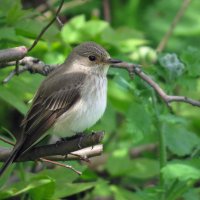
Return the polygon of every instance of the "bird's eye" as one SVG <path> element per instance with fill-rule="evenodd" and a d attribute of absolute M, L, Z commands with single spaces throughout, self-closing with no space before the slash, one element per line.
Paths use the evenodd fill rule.
<path fill-rule="evenodd" d="M 90 61 L 95 61 L 96 59 L 96 57 L 91 55 L 91 56 L 88 57 Z"/>

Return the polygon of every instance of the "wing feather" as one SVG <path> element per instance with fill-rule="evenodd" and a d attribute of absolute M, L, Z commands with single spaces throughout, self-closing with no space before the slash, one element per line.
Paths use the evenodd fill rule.
<path fill-rule="evenodd" d="M 38 91 L 33 101 L 33 103 L 23 122 L 22 123 L 22 127 L 24 131 L 22 139 L 25 136 L 24 144 L 22 148 L 21 153 L 28 149 L 34 144 L 40 141 L 43 136 L 47 130 L 53 126 L 59 116 L 66 112 L 81 98 L 81 94 L 80 90 L 85 80 L 86 74 L 82 73 L 69 73 L 64 75 L 53 77 L 44 81 Z"/>

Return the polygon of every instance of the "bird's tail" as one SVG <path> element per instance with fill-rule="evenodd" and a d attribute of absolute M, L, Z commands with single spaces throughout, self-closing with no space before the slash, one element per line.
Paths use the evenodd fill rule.
<path fill-rule="evenodd" d="M 17 158 L 18 154 L 18 153 L 21 149 L 22 145 L 19 145 L 15 146 L 13 150 L 6 161 L 5 161 L 0 170 L 0 178 L 2 176 L 5 171 L 9 166 L 11 164 L 12 164 L 13 161 Z"/>

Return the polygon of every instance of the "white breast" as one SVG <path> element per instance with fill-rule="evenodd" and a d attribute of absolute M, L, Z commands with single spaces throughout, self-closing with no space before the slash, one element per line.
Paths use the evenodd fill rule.
<path fill-rule="evenodd" d="M 61 116 L 57 121 L 55 125 L 56 133 L 64 137 L 72 135 L 78 132 L 82 132 L 86 129 L 89 128 L 95 124 L 102 116 L 106 108 L 107 98 L 107 78 L 104 76 L 96 75 L 93 75 L 89 76 L 86 83 L 82 89 L 81 95 L 81 99 L 68 111 Z"/>

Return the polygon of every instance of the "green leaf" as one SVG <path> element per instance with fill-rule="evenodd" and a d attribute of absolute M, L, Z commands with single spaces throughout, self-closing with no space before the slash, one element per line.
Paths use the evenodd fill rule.
<path fill-rule="evenodd" d="M 60 183 L 59 188 L 57 188 L 53 197 L 54 199 L 67 197 L 84 191 L 92 188 L 95 187 L 96 183 L 97 182 L 93 182 L 89 183 L 76 183 L 72 184 L 68 183 L 65 183 L 61 185 Z M 67 177 L 66 178 L 67 180 Z"/>
<path fill-rule="evenodd" d="M 185 118 L 178 116 L 170 114 L 164 113 L 166 114 L 162 115 L 159 116 L 159 120 L 163 123 L 178 124 L 186 125 L 188 122 Z"/>
<path fill-rule="evenodd" d="M 112 191 L 114 195 L 114 199 L 117 200 L 132 200 L 130 199 L 135 200 L 144 200 L 141 197 L 132 191 L 127 190 L 120 187 L 118 187 L 114 185 L 111 186 L 111 191 Z"/>
<path fill-rule="evenodd" d="M 152 116 L 151 114 L 146 107 L 142 102 L 140 103 L 133 102 L 130 107 L 127 113 L 128 123 L 129 121 L 129 127 L 131 122 L 132 122 L 133 126 L 132 130 L 133 128 L 134 130 L 135 126 L 138 131 L 140 129 L 144 134 L 148 134 L 148 131 L 149 133 L 151 128 L 152 122 Z"/>
<path fill-rule="evenodd" d="M 94 37 L 102 32 L 103 32 L 103 30 L 107 28 L 110 25 L 106 22 L 101 20 L 90 20 L 89 22 L 88 20 L 82 28 L 82 32 L 88 35 L 89 37 L 94 38 Z"/>
<path fill-rule="evenodd" d="M 133 51 L 133 49 L 139 46 L 144 45 L 147 43 L 145 40 L 141 39 L 133 38 L 135 39 L 131 38 L 129 39 L 127 39 L 123 41 L 116 43 L 118 44 L 118 48 L 119 48 L 121 52 L 126 53 L 134 52 Z"/>
<path fill-rule="evenodd" d="M 133 159 L 132 162 L 132 171 L 130 173 L 131 176 L 137 178 L 141 179 L 145 179 L 153 177 L 157 175 L 158 175 L 159 171 L 159 165 L 158 161 L 154 160 L 155 159 L 143 158 L 139 158 L 137 159 Z"/>
<path fill-rule="evenodd" d="M 21 2 L 20 0 L 16 0 L 10 4 L 10 8 L 7 13 L 7 23 L 9 24 L 13 24 L 24 15 L 24 13 L 22 9 Z"/>
<path fill-rule="evenodd" d="M 167 164 L 161 171 L 166 181 L 167 180 L 172 180 L 177 179 L 185 182 L 191 180 L 199 180 L 200 178 L 200 170 L 192 166 L 184 164 L 174 163 L 170 163 L 172 164 Z"/>
<path fill-rule="evenodd" d="M 62 38 L 67 44 L 72 43 L 79 43 L 84 40 L 84 38 L 81 31 L 80 30 L 84 25 L 86 22 L 85 17 L 84 15 L 80 15 L 73 18 L 67 23 L 64 25 L 61 31 L 61 34 Z"/>
<path fill-rule="evenodd" d="M 55 183 L 51 178 L 47 177 L 42 177 L 40 178 L 35 180 L 33 179 L 29 181 L 29 183 L 20 182 L 16 184 L 15 184 L 7 190 L 5 189 L 1 191 L 0 190 L 0 195 L 2 199 L 14 196 L 20 195 L 20 194 L 28 192 L 32 190 L 33 192 L 34 190 L 32 189 L 39 189 L 41 195 L 41 191 L 50 188 L 54 188 L 54 186 L 53 186 Z M 51 195 L 51 191 L 47 191 L 50 193 Z"/>
<path fill-rule="evenodd" d="M 138 34 L 138 32 L 131 28 L 127 27 L 121 27 L 117 29 L 113 29 L 112 27 L 108 26 L 102 31 L 101 38 L 105 43 L 110 44 L 118 48 L 120 52 L 126 52 L 130 51 L 132 52 L 135 48 L 136 47 L 141 44 L 145 44 L 146 42 L 146 40 L 140 38 L 141 34 Z M 127 48 L 129 49 L 126 49 Z"/>
<path fill-rule="evenodd" d="M 110 101 L 114 107 L 116 109 L 121 112 L 125 112 L 128 108 L 130 103 L 132 100 L 132 95 L 127 91 L 128 90 L 122 87 L 122 86 L 118 84 L 114 81 L 109 81 L 108 84 L 108 96 Z"/>
<path fill-rule="evenodd" d="M 188 131 L 185 127 L 178 125 L 169 125 L 165 124 L 163 127 L 164 135 L 166 142 L 166 144 L 170 151 L 179 156 L 183 156 L 188 155 L 196 148 L 200 141 L 200 139 L 192 132 Z"/>
<path fill-rule="evenodd" d="M 77 185 L 77 187 L 76 189 L 76 185 L 70 184 L 80 176 L 69 169 L 59 167 L 52 170 L 45 170 L 38 173 L 38 176 L 45 176 L 49 177 L 53 180 L 55 181 L 55 193 L 53 197 L 54 199 L 57 198 L 64 197 L 70 195 L 86 190 L 91 187 L 93 187 L 93 183 L 87 185 L 81 184 L 83 185 Z M 71 162 L 67 162 L 68 165 L 72 164 L 72 166 L 78 170 L 83 171 L 85 168 L 85 166 L 81 166 L 79 163 Z M 29 174 L 29 177 L 35 177 L 35 174 Z M 42 194 L 43 194 L 44 190 L 41 190 Z"/>
<path fill-rule="evenodd" d="M 72 171 L 62 167 L 59 167 L 53 170 L 44 170 L 38 173 L 37 175 L 40 176 L 46 176 L 50 177 L 55 180 L 56 180 L 56 186 L 59 188 L 61 186 L 57 185 L 57 183 L 58 183 L 62 185 L 66 183 L 70 183 L 77 179 L 79 176 L 76 174 L 72 172 Z M 35 174 L 31 174 L 30 177 L 35 177 Z"/>
<path fill-rule="evenodd" d="M 2 27 L 0 33 L 0 39 L 3 40 L 1 39 L 6 39 L 14 41 L 17 41 L 18 40 L 15 32 L 15 29 L 10 27 Z"/>
<path fill-rule="evenodd" d="M 19 35 L 24 36 L 28 38 L 32 38 L 35 39 L 39 33 L 39 32 L 45 24 L 44 23 L 33 20 L 27 19 L 26 21 L 25 19 L 23 23 L 22 24 L 20 20 L 17 24 L 16 22 L 15 25 L 16 33 Z M 30 25 L 31 23 L 31 27 Z"/>
<path fill-rule="evenodd" d="M 160 55 L 159 61 L 161 65 L 165 70 L 166 71 L 168 76 L 169 76 L 169 80 L 173 80 L 182 75 L 184 71 L 185 67 L 183 63 L 179 60 L 177 54 L 173 53 L 168 53 L 161 56 Z"/>
<path fill-rule="evenodd" d="M 106 164 L 106 168 L 111 175 L 114 176 L 120 176 L 128 174 L 131 170 L 132 166 L 130 165 L 132 164 L 131 161 L 127 155 L 127 152 L 124 150 L 120 149 L 113 152 L 113 153 L 108 160 Z"/>
<path fill-rule="evenodd" d="M 112 133 L 110 132 L 115 131 L 116 125 L 116 114 L 115 110 L 112 105 L 111 105 L 109 101 L 106 109 L 106 110 L 104 114 L 97 124 L 92 127 L 91 126 L 91 130 L 101 130 L 102 128 L 103 127 L 106 132 Z"/>
<path fill-rule="evenodd" d="M 140 63 L 144 63 L 145 65 L 148 64 L 148 65 L 152 63 L 155 63 L 157 59 L 158 56 L 157 55 L 156 51 L 152 48 L 148 46 L 143 46 L 143 45 L 139 47 L 134 51 L 133 50 L 129 56 L 129 58 L 135 62 L 135 61 L 139 61 Z"/>
<path fill-rule="evenodd" d="M 29 193 L 31 197 L 31 199 L 36 200 L 52 199 L 50 198 L 53 196 L 55 189 L 55 181 L 49 177 L 48 178 L 53 181 L 51 181 L 48 183 L 42 185 L 38 185 L 38 186 L 30 190 Z M 38 176 L 32 179 L 34 181 L 40 180 L 45 178 L 42 176 Z"/>
<path fill-rule="evenodd" d="M 29 75 L 28 73 L 24 73 L 23 75 L 13 77 L 10 82 L 4 85 L 0 84 L 0 98 L 11 105 L 24 115 L 26 113 L 28 109 L 28 105 L 24 103 L 26 102 L 24 101 L 28 101 L 32 99 L 35 92 L 43 77 L 42 76 L 34 75 Z M 11 71 L 7 69 L 3 69 L 2 71 L 1 69 L 0 80 L 3 80 L 10 72 Z"/>
<path fill-rule="evenodd" d="M 5 188 L 5 186 L 9 181 L 9 179 L 11 175 L 12 174 L 14 169 L 15 169 L 15 164 L 12 164 L 12 165 L 8 167 L 8 168 L 3 175 L 2 177 L 1 175 L 0 182 L 0 189 L 1 187 L 0 192 L 0 197 L 4 196 L 5 194 L 5 196 L 12 195 L 12 189 L 11 191 L 9 186 L 9 188 Z M 0 167 L 2 167 L 3 163 L 0 163 Z M 1 148 L 3 146 L 2 144 Z M 11 148 L 10 146 L 9 148 Z"/>
<path fill-rule="evenodd" d="M 9 89 L 1 85 L 0 86 L 0 98 L 4 100 L 4 101 L 8 103 L 18 110 L 20 112 L 23 114 L 25 114 L 26 113 L 28 109 L 27 105 L 23 102 L 21 98 L 20 98 L 11 91 L 7 90 Z"/>
<path fill-rule="evenodd" d="M 95 197 L 99 196 L 97 197 L 103 197 L 101 198 L 111 196 L 111 192 L 109 184 L 109 182 L 100 178 L 96 183 L 96 185 L 92 193 L 93 196 Z"/>
<path fill-rule="evenodd" d="M 188 48 L 184 51 L 183 52 L 180 57 L 181 57 L 182 61 L 186 64 L 187 70 L 189 75 L 193 76 L 197 76 L 200 75 L 200 67 L 199 69 L 200 61 L 200 56 L 199 58 L 200 53 L 199 49 L 195 48 L 190 48 L 192 47 Z"/>
<path fill-rule="evenodd" d="M 177 12 L 177 8 L 179 8 L 182 1 L 179 1 L 170 0 L 166 1 L 156 1 L 152 4 L 146 4 L 145 14 L 142 18 L 142 21 L 145 25 L 144 31 L 149 34 L 155 43 L 159 43 L 160 38 L 166 33 L 166 31 L 173 18 L 172 16 L 175 16 Z M 167 44 L 167 46 L 168 50 L 172 51 L 173 50 L 178 51 L 180 52 L 184 50 L 187 46 L 192 44 L 197 45 L 199 42 L 200 25 L 199 10 L 200 2 L 198 1 L 193 1 L 190 5 L 190 7 L 184 15 L 184 20 L 180 21 L 179 26 L 177 26 L 174 32 L 173 37 L 171 37 Z M 156 23 L 151 23 L 152 19 L 156 19 Z M 190 27 L 189 29 L 187 28 Z"/>
<path fill-rule="evenodd" d="M 110 157 L 106 164 L 106 168 L 111 175 L 114 176 L 123 176 L 125 175 L 130 176 L 136 178 L 143 179 L 153 177 L 159 173 L 159 166 L 158 162 L 152 159 L 144 158 L 139 158 L 131 160 L 128 156 L 123 153 L 120 153 L 117 151 Z"/>
<path fill-rule="evenodd" d="M 194 188 L 196 189 L 191 189 L 183 195 L 184 199 L 187 200 L 199 200 L 200 194 L 200 193 L 199 189 L 198 189 Z"/>
<path fill-rule="evenodd" d="M 132 139 L 132 144 L 136 144 L 140 142 L 145 136 L 144 137 L 144 133 L 141 129 L 140 125 L 136 124 L 138 123 L 133 122 L 133 119 L 129 118 L 126 121 L 125 128 L 124 132 L 125 130 L 126 134 L 128 134 Z"/>

